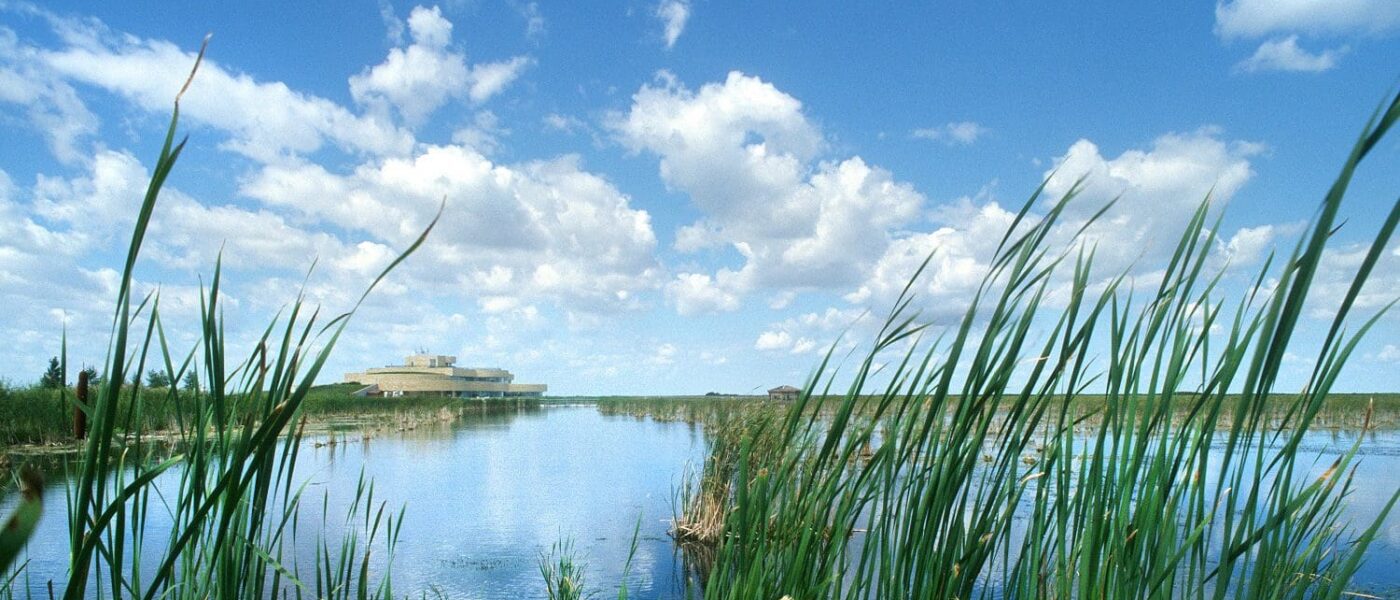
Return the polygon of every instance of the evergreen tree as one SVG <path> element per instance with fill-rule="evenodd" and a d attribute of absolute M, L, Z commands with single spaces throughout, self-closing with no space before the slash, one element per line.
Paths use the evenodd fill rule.
<path fill-rule="evenodd" d="M 146 377 L 146 386 L 150 388 L 167 388 L 171 386 L 171 380 L 168 374 L 158 370 L 152 369 L 147 372 Z"/>
<path fill-rule="evenodd" d="M 41 387 L 50 389 L 59 388 L 64 385 L 62 370 L 59 361 L 58 357 L 51 357 L 48 368 L 41 378 L 40 383 Z"/>
<path fill-rule="evenodd" d="M 81 370 L 81 373 L 87 373 L 89 385 L 95 385 L 99 383 L 100 379 L 96 368 L 92 366 L 88 366 Z"/>
<path fill-rule="evenodd" d="M 194 370 L 190 370 L 186 374 L 183 381 L 183 388 L 187 391 L 194 391 L 199 387 L 198 378 Z"/>

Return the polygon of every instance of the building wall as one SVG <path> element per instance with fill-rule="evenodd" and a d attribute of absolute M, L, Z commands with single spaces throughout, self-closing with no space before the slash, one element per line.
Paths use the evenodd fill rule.
<path fill-rule="evenodd" d="M 473 397 L 488 397 L 541 396 L 548 388 L 543 384 L 514 384 L 511 373 L 498 369 L 469 369 L 418 367 L 405 366 L 370 369 L 361 373 L 347 373 L 344 380 L 365 385 L 377 385 L 385 395 L 443 395 Z"/>
<path fill-rule="evenodd" d="M 506 370 L 495 368 L 458 368 L 453 366 L 457 357 L 445 355 L 414 354 L 406 358 L 404 365 L 368 369 L 363 372 L 347 373 L 344 380 L 367 386 L 377 386 L 377 391 L 387 396 L 418 395 L 440 395 L 470 397 L 539 397 L 548 389 L 544 384 L 515 384 L 513 374 Z"/>

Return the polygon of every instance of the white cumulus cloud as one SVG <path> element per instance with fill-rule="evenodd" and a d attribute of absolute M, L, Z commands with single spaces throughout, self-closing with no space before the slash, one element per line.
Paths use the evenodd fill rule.
<path fill-rule="evenodd" d="M 1076 239 L 1096 248 L 1095 271 L 1104 278 L 1130 269 L 1147 276 L 1174 249 L 1184 225 L 1209 193 L 1217 207 L 1226 203 L 1254 175 L 1248 159 L 1262 151 L 1260 144 L 1222 140 L 1218 129 L 1207 127 L 1193 132 L 1167 134 L 1156 138 L 1148 149 L 1131 149 L 1113 157 L 1105 156 L 1097 144 L 1083 138 L 1075 143 L 1046 172 L 1045 202 L 1057 201 L 1083 176 L 1084 184 L 1045 243 L 1050 248 L 1068 248 L 1088 219 L 1115 198 L 1114 206 Z M 931 262 L 915 287 L 928 319 L 946 319 L 961 314 L 985 277 L 993 254 L 1016 215 L 995 201 L 980 202 L 968 197 L 935 210 L 940 227 L 931 232 L 901 236 L 876 263 L 866 280 L 844 297 L 851 303 L 868 306 L 889 306 L 926 258 Z M 1242 231 L 1221 248 L 1235 254 L 1231 264 L 1247 264 L 1256 259 L 1272 236 L 1272 229 Z"/>
<path fill-rule="evenodd" d="M 668 298 L 673 304 L 679 314 L 688 316 L 719 312 L 737 311 L 740 305 L 739 297 L 733 289 L 733 273 L 721 270 L 717 279 L 702 273 L 681 273 L 666 285 L 665 291 Z"/>
<path fill-rule="evenodd" d="M 629 198 L 604 178 L 580 168 L 578 157 L 569 156 L 514 165 L 498 164 L 468 146 L 429 146 L 417 155 L 362 164 L 348 175 L 334 174 L 318 164 L 306 162 L 269 165 L 243 183 L 242 193 L 280 209 L 292 210 L 319 221 L 364 233 L 398 248 L 412 240 L 446 198 L 447 208 L 434 234 L 405 272 L 424 288 L 461 294 L 553 299 L 578 310 L 611 310 L 634 305 L 635 292 L 653 287 L 660 271 L 653 253 L 656 242 L 647 212 L 631 207 Z"/>
<path fill-rule="evenodd" d="M 453 98 L 465 97 L 479 104 L 506 89 L 532 61 L 528 57 L 520 56 L 502 61 L 468 66 L 466 54 L 451 49 L 453 25 L 436 6 L 430 9 L 419 6 L 412 10 L 407 22 L 412 43 L 406 47 L 391 49 L 385 61 L 349 78 L 350 91 L 356 102 L 380 110 L 392 106 L 410 126 L 417 126 Z"/>
<path fill-rule="evenodd" d="M 382 119 L 357 115 L 327 99 L 293 90 L 281 82 L 261 82 L 249 75 L 226 69 L 216 61 L 205 59 L 199 74 L 198 85 L 191 86 L 181 102 L 182 116 L 192 122 L 227 131 L 230 136 L 224 147 L 261 161 L 317 151 L 328 141 L 351 152 L 381 155 L 407 152 L 413 144 L 413 136 Z M 109 32 L 104 27 L 70 25 L 63 48 L 37 51 L 36 59 L 61 78 L 96 86 L 126 98 L 148 111 L 167 114 L 195 59 L 195 54 L 165 40 L 153 40 Z"/>
<path fill-rule="evenodd" d="M 832 161 L 818 160 L 827 145 L 820 131 L 803 113 L 801 102 L 759 78 L 732 71 L 722 83 L 710 83 L 693 92 L 665 73 L 635 94 L 630 112 L 610 118 L 610 127 L 629 150 L 652 152 L 660 157 L 660 176 L 669 187 L 686 193 L 704 215 L 701 221 L 680 228 L 676 246 L 684 252 L 729 245 L 745 260 L 738 270 L 723 268 L 703 282 L 693 277 L 673 283 L 674 297 L 698 297 L 701 289 L 707 298 L 724 300 L 709 305 L 727 307 L 754 290 L 831 289 L 857 282 L 890 243 L 891 231 L 918 218 L 924 199 L 911 185 L 897 181 L 889 171 L 868 164 L 858 156 Z"/>

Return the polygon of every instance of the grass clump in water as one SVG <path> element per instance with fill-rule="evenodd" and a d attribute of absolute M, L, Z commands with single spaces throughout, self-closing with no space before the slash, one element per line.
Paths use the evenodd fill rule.
<path fill-rule="evenodd" d="M 572 539 L 567 538 L 555 543 L 548 553 L 541 552 L 538 562 L 541 575 L 545 583 L 546 596 L 550 600 L 581 600 L 587 596 L 584 592 L 584 576 L 585 566 L 580 560 L 577 552 L 574 547 Z"/>

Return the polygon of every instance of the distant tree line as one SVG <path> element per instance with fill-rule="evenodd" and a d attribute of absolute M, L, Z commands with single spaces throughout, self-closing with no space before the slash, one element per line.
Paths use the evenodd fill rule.
<path fill-rule="evenodd" d="M 48 366 L 40 378 L 39 387 L 47 389 L 57 389 L 67 385 L 59 358 L 55 356 L 50 359 Z M 145 387 L 152 388 L 168 388 L 172 386 L 172 377 L 164 371 L 152 368 L 145 373 Z M 187 372 L 180 385 L 184 390 L 193 391 L 199 389 L 199 382 L 197 374 L 192 370 Z M 87 366 L 80 372 L 88 374 L 88 381 L 93 384 L 101 380 L 95 367 Z M 140 384 L 142 376 L 139 372 L 134 374 L 130 383 L 134 385 Z"/>

